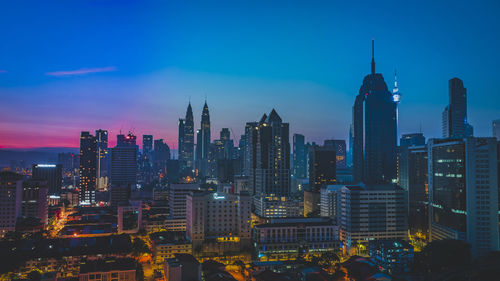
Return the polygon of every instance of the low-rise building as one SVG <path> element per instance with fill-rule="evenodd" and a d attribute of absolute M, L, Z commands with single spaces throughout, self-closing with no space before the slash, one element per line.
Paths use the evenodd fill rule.
<path fill-rule="evenodd" d="M 408 272 L 413 261 L 414 255 L 414 248 L 406 241 L 398 239 L 396 240 L 374 240 L 369 242 L 369 254 L 372 260 L 381 270 L 391 274 Z"/>
<path fill-rule="evenodd" d="M 334 225 L 332 220 L 327 218 L 286 218 L 282 219 L 272 219 L 270 223 L 256 225 L 254 228 L 253 239 L 259 260 L 282 260 L 295 259 L 299 254 L 310 253 L 319 253 L 327 251 L 334 251 L 339 249 L 339 236 L 338 227 Z"/>
<path fill-rule="evenodd" d="M 121 258 L 119 259 L 104 259 L 88 261 L 83 262 L 80 267 L 79 281 L 106 281 L 110 280 L 121 281 L 136 281 L 136 263 L 134 259 L 130 258 Z"/>
<path fill-rule="evenodd" d="M 201 281 L 201 265 L 192 255 L 186 254 L 175 254 L 175 257 L 166 259 L 164 265 L 164 274 L 165 280 L 172 281 Z"/>
<path fill-rule="evenodd" d="M 149 235 L 153 252 L 153 259 L 156 264 L 163 264 L 164 260 L 170 258 L 174 258 L 174 254 L 192 254 L 192 246 L 191 242 L 186 237 L 186 232 L 163 231 L 161 232 L 153 233 Z"/>

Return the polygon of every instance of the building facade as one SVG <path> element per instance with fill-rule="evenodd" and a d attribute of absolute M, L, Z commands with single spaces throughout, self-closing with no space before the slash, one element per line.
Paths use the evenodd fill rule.
<path fill-rule="evenodd" d="M 80 184 L 80 202 L 87 204 L 94 204 L 95 202 L 96 181 L 97 169 L 97 142 L 95 137 L 88 132 L 82 132 L 80 139 L 80 166 L 79 170 Z"/>

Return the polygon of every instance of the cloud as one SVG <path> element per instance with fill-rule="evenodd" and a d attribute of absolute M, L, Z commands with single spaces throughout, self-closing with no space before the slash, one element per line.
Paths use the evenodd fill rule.
<path fill-rule="evenodd" d="M 109 72 L 116 71 L 116 67 L 112 66 L 108 66 L 110 67 L 94 68 L 83 68 L 76 70 L 63 71 L 47 72 L 46 75 L 51 76 L 64 76 L 79 75 L 83 75 L 91 73 Z"/>

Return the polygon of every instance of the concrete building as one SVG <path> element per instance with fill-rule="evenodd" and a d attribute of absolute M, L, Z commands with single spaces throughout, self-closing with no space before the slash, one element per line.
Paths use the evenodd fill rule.
<path fill-rule="evenodd" d="M 161 231 L 149 235 L 153 252 L 153 260 L 155 264 L 163 264 L 166 259 L 172 259 L 177 254 L 192 254 L 192 246 L 191 242 L 186 237 L 186 231 Z"/>
<path fill-rule="evenodd" d="M 430 237 L 431 241 L 450 238 L 464 241 L 470 244 L 473 256 L 483 256 L 492 251 L 497 251 L 499 247 L 498 218 L 498 185 L 497 140 L 493 138 L 477 138 L 472 137 L 464 139 L 430 139 L 428 146 L 428 153 L 429 157 L 428 164 L 429 201 Z"/>
<path fill-rule="evenodd" d="M 168 188 L 169 188 L 169 200 L 170 216 L 173 218 L 179 218 L 186 219 L 186 200 L 187 196 L 193 191 L 200 190 L 200 184 L 170 184 Z"/>
<path fill-rule="evenodd" d="M 327 217 L 331 218 L 336 225 L 338 225 L 340 221 L 340 216 L 341 212 L 340 208 L 341 190 L 344 185 L 329 185 L 326 187 L 321 189 L 320 202 L 320 213 L 321 217 Z"/>
<path fill-rule="evenodd" d="M 136 263 L 134 259 L 130 258 L 111 258 L 109 259 L 87 260 L 80 265 L 80 273 L 78 276 L 79 281 L 103 281 L 107 280 L 124 281 L 136 281 Z"/>
<path fill-rule="evenodd" d="M 221 247 L 235 251 L 245 245 L 250 245 L 251 241 L 251 230 L 250 226 L 251 208 L 251 197 L 248 193 L 234 194 L 211 192 L 192 192 L 187 198 L 186 204 L 187 208 L 186 223 L 186 235 L 192 242 L 195 249 L 203 244 L 220 244 L 226 245 L 229 247 Z M 221 249 L 220 245 L 216 247 Z M 210 245 L 208 248 L 214 248 Z"/>
<path fill-rule="evenodd" d="M 28 180 L 23 182 L 22 201 L 21 216 L 29 218 L 35 218 L 39 219 L 42 224 L 46 225 L 48 221 L 48 189 L 46 181 Z"/>
<path fill-rule="evenodd" d="M 255 214 L 260 217 L 265 218 L 274 218 L 295 217 L 304 216 L 304 211 L 301 207 L 301 201 L 288 197 L 254 197 Z"/>
<path fill-rule="evenodd" d="M 339 239 L 338 227 L 334 225 L 332 220 L 325 218 L 284 218 L 282 219 L 271 219 L 270 223 L 261 224 L 254 226 L 253 239 L 257 254 L 259 260 L 282 260 L 295 259 L 299 254 L 316 253 L 321 253 L 331 251 L 335 251 L 339 249 Z"/>
<path fill-rule="evenodd" d="M 341 203 L 340 238 L 348 249 L 352 248 L 359 244 L 367 245 L 368 241 L 375 239 L 407 239 L 408 225 L 407 227 L 406 206 L 405 193 L 403 189 L 393 184 L 371 185 L 360 184 L 358 185 L 346 185 L 341 188 Z"/>

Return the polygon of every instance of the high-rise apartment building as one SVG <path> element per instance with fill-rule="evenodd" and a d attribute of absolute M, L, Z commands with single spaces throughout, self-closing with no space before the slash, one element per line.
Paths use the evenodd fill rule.
<path fill-rule="evenodd" d="M 22 207 L 22 194 L 23 186 L 22 176 L 13 172 L 7 171 L 1 171 L 0 175 L 0 236 L 3 237 L 7 232 L 11 231 L 15 231 L 16 227 L 17 218 L 21 215 Z"/>
<path fill-rule="evenodd" d="M 103 190 L 107 187 L 108 183 L 109 173 L 109 159 L 110 161 L 108 146 L 108 131 L 100 129 L 95 131 L 95 135 L 97 148 L 97 166 L 96 170 L 97 170 L 96 182 L 97 190 Z"/>
<path fill-rule="evenodd" d="M 96 178 L 97 172 L 97 142 L 95 137 L 88 132 L 82 132 L 80 139 L 80 167 L 79 171 L 80 175 L 80 202 L 86 204 L 91 204 L 95 203 Z"/>
<path fill-rule="evenodd" d="M 32 179 L 37 180 L 45 181 L 48 188 L 48 193 L 51 195 L 60 195 L 61 191 L 62 181 L 62 164 L 34 164 L 32 170 Z"/>
<path fill-rule="evenodd" d="M 371 74 L 365 76 L 363 83 L 356 98 L 353 108 L 353 176 L 354 182 L 363 182 L 368 184 L 391 183 L 396 177 L 396 156 L 397 134 L 397 115 L 396 113 L 397 105 L 383 78 L 382 74 L 375 72 L 374 49 L 372 40 L 372 53 Z"/>
<path fill-rule="evenodd" d="M 498 192 L 497 141 L 493 138 L 477 138 L 472 137 L 463 139 L 431 139 L 428 144 L 428 166 L 430 237 L 431 241 L 450 238 L 465 241 L 471 245 L 471 251 L 474 256 L 483 256 L 492 251 L 497 251 L 499 247 L 498 220 Z"/>
<path fill-rule="evenodd" d="M 472 136 L 473 130 L 471 125 L 467 121 L 467 91 L 462 82 L 459 78 L 453 78 L 449 80 L 449 104 L 445 108 L 442 114 L 442 132 L 444 138 L 462 138 Z"/>
<path fill-rule="evenodd" d="M 192 191 L 196 191 L 200 190 L 200 184 L 169 184 L 169 202 L 170 216 L 174 218 L 178 218 L 185 219 L 186 217 L 186 198 Z"/>
<path fill-rule="evenodd" d="M 293 176 L 296 178 L 303 179 L 307 178 L 307 157 L 306 159 L 307 154 L 305 146 L 305 139 L 304 135 L 298 134 L 294 134 L 293 137 Z"/>
<path fill-rule="evenodd" d="M 39 219 L 42 224 L 46 225 L 48 221 L 48 195 L 49 189 L 46 181 L 34 180 L 27 180 L 23 182 L 22 200 L 21 213 L 22 217 L 35 218 Z"/>

